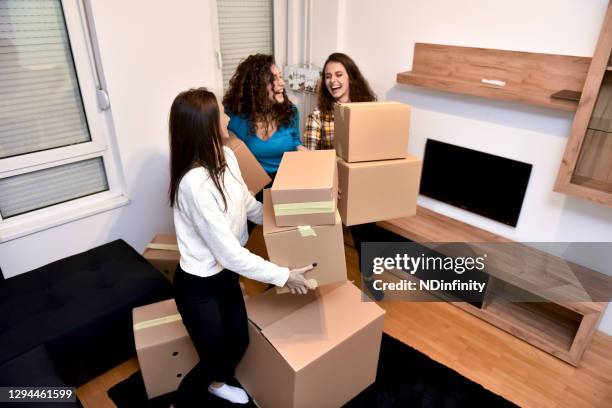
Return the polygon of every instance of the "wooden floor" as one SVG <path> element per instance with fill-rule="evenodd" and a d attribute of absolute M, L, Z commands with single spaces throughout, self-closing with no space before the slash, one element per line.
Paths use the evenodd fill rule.
<path fill-rule="evenodd" d="M 441 302 L 379 302 L 380 306 L 386 309 L 385 332 L 422 352 L 432 358 L 520 406 L 531 407 L 612 407 L 612 337 L 597 332 L 580 365 L 576 368 L 449 304 Z M 85 408 L 115 407 L 106 394 L 109 388 L 138 370 L 138 362 L 134 358 L 77 389 L 77 393 Z M 359 282 L 356 253 L 350 245 L 351 238 L 347 237 L 346 254 L 350 279 Z M 249 248 L 254 252 L 265 255 L 260 228 L 249 243 Z M 255 293 L 263 287 L 252 282 L 246 282 L 247 292 Z"/>

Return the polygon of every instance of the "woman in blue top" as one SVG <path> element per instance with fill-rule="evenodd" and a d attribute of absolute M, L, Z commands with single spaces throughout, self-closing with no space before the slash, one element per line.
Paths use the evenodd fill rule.
<path fill-rule="evenodd" d="M 265 170 L 273 179 L 277 171 L 284 151 L 305 150 L 300 140 L 299 121 L 299 113 L 296 107 L 288 98 L 285 91 L 285 85 L 272 55 L 256 54 L 250 56 L 240 63 L 229 83 L 229 87 L 223 99 L 223 105 L 230 118 L 228 129 L 237 135 L 248 147 Z"/>

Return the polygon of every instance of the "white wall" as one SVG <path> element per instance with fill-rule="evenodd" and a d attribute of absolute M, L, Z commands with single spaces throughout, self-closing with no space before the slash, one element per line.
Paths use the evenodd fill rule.
<path fill-rule="evenodd" d="M 354 58 L 380 99 L 401 101 L 413 105 L 412 123 L 409 147 L 410 153 L 423 157 L 425 140 L 429 137 L 533 164 L 533 169 L 518 225 L 513 228 L 435 201 L 421 197 L 420 203 L 437 211 L 517 241 L 612 241 L 612 209 L 551 191 L 570 130 L 573 114 L 509 102 L 505 102 L 427 90 L 394 83 L 396 73 L 411 70 L 414 42 L 421 42 L 592 57 L 608 2 L 604 0 L 517 0 L 513 1 L 469 0 L 456 1 L 440 0 L 349 0 L 339 0 L 336 9 L 340 10 L 337 24 L 328 23 L 316 25 L 316 39 L 327 39 Z M 612 335 L 612 308 L 609 309 L 598 328 Z M 320 58 L 319 65 L 325 59 L 330 43 L 314 43 L 326 52 L 312 53 Z M 328 1 L 314 0 L 323 9 Z"/>
<path fill-rule="evenodd" d="M 93 12 L 103 67 L 110 97 L 116 140 L 121 157 L 130 205 L 0 244 L 0 266 L 5 277 L 13 276 L 50 262 L 122 237 L 140 252 L 155 233 L 173 230 L 171 211 L 167 203 L 167 193 L 169 177 L 167 121 L 170 104 L 178 92 L 194 86 L 214 86 L 216 79 L 210 18 L 209 1 L 184 0 L 178 5 L 173 2 L 136 0 L 128 1 L 107 0 L 93 2 Z"/>

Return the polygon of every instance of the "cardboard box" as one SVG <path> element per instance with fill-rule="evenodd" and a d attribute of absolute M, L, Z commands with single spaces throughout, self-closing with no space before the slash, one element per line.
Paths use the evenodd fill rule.
<path fill-rule="evenodd" d="M 336 104 L 334 109 L 335 121 L 334 126 L 335 132 L 334 143 L 337 154 L 347 163 L 356 162 L 405 158 L 407 154 L 410 124 L 411 106 L 396 102 L 363 102 L 361 103 L 350 103 Z"/>
<path fill-rule="evenodd" d="M 230 138 L 225 140 L 225 145 L 231 148 L 235 155 L 244 181 L 252 195 L 256 195 L 258 193 L 272 181 L 263 167 L 262 167 L 246 145 L 236 135 L 229 131 Z"/>
<path fill-rule="evenodd" d="M 354 163 L 348 163 L 338 158 L 339 186 L 339 194 L 338 207 L 343 223 L 348 226 L 397 218 L 414 215 L 416 211 L 417 199 L 419 192 L 422 164 L 422 160 L 412 156 L 403 159 Z"/>
<path fill-rule="evenodd" d="M 199 357 L 177 310 L 174 299 L 168 300 L 133 309 L 134 337 L 137 355 L 147 394 L 149 399 L 176 390 L 182 379 L 199 361 Z"/>
<path fill-rule="evenodd" d="M 276 225 L 272 207 L 270 190 L 266 189 L 264 195 L 263 233 L 269 259 L 278 265 L 291 268 L 301 267 L 317 261 L 317 266 L 303 276 L 307 279 L 315 279 L 318 286 L 332 283 L 347 281 L 347 275 L 342 228 L 340 216 L 336 210 L 335 225 L 318 225 L 295 227 L 280 227 Z"/>
<path fill-rule="evenodd" d="M 336 220 L 337 192 L 337 168 L 334 150 L 320 150 L 318 151 L 304 151 L 288 152 L 284 154 L 271 190 L 272 200 L 277 226 L 317 225 L 334 225 Z"/>
<path fill-rule="evenodd" d="M 177 242 L 175 234 L 158 234 L 153 239 L 150 244 L 147 245 L 143 254 L 144 258 L 154 265 L 162 274 L 172 282 L 173 281 L 176 268 L 180 260 L 180 255 L 178 249 Z"/>
<path fill-rule="evenodd" d="M 307 295 L 277 295 L 271 290 L 250 299 L 246 304 L 249 321 L 250 344 L 236 370 L 236 377 L 260 408 L 312 408 L 339 407 L 346 403 L 375 381 L 385 312 L 375 302 L 362 302 L 362 292 L 349 282 L 312 291 Z"/>

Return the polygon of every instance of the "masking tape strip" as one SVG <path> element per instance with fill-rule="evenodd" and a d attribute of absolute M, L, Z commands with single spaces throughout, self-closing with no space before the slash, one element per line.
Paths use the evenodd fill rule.
<path fill-rule="evenodd" d="M 314 290 L 315 289 L 318 287 L 318 283 L 316 279 L 312 279 L 312 278 L 307 280 L 309 285 L 310 289 Z"/>
<path fill-rule="evenodd" d="M 299 232 L 302 237 L 314 236 L 318 236 L 317 235 L 313 228 L 309 225 L 304 225 L 302 226 L 297 226 Z"/>
<path fill-rule="evenodd" d="M 172 315 L 162 317 L 154 319 L 147 320 L 133 325 L 134 331 L 143 329 L 157 326 L 173 322 L 182 320 L 181 315 L 177 313 Z"/>
<path fill-rule="evenodd" d="M 333 200 L 329 201 L 309 202 L 296 203 L 274 204 L 274 212 L 276 216 L 311 214 L 326 213 L 333 213 L 335 210 L 335 204 Z"/>
<path fill-rule="evenodd" d="M 175 251 L 179 252 L 179 249 L 177 244 L 171 244 L 153 243 L 149 243 L 146 248 L 150 249 L 161 250 Z"/>

